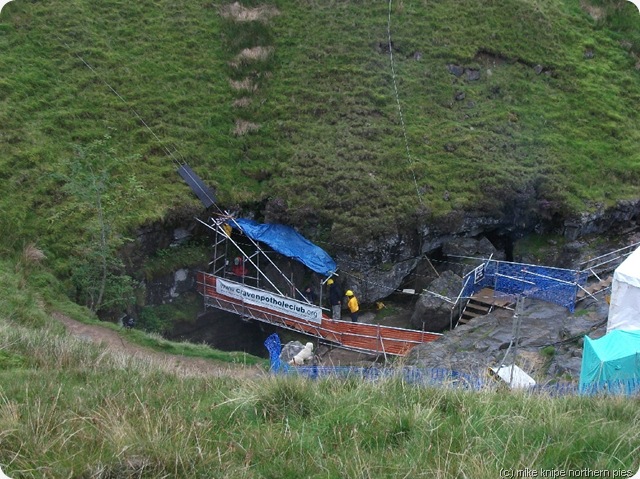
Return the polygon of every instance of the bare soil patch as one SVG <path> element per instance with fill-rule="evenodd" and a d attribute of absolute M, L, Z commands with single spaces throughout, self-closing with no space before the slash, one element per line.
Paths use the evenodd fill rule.
<path fill-rule="evenodd" d="M 122 335 L 115 331 L 96 325 L 85 324 L 72 319 L 65 315 L 55 312 L 52 316 L 64 325 L 68 333 L 78 338 L 104 345 L 106 349 L 116 353 L 122 353 L 154 363 L 160 369 L 183 376 L 211 376 L 256 377 L 267 373 L 258 366 L 247 366 L 219 363 L 207 359 L 173 355 L 155 351 L 135 344 L 126 340 L 126 333 Z"/>
<path fill-rule="evenodd" d="M 272 6 L 265 5 L 252 8 L 243 6 L 238 2 L 231 4 L 225 5 L 219 8 L 219 14 L 224 18 L 226 18 L 236 22 L 244 22 L 259 21 L 265 23 L 269 21 L 272 18 L 279 15 L 280 13 L 278 9 Z"/>

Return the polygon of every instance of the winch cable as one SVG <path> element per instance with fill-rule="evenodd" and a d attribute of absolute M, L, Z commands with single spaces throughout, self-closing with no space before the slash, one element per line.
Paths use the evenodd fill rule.
<path fill-rule="evenodd" d="M 182 155 L 178 150 L 177 146 L 173 145 L 175 151 L 179 154 L 181 158 L 177 158 L 147 123 L 141 115 L 122 97 L 119 92 L 106 81 L 82 56 L 77 53 L 73 52 L 72 48 L 62 39 L 58 37 L 59 40 L 71 54 L 81 61 L 116 97 L 120 99 L 123 103 L 136 117 L 163 149 L 166 154 L 176 165 L 180 175 L 203 203 L 207 208 L 214 205 L 220 214 L 225 214 L 217 205 L 215 196 L 212 192 L 189 166 Z"/>
<path fill-rule="evenodd" d="M 391 32 L 392 0 L 389 0 L 388 9 L 388 21 L 387 25 L 389 56 L 390 56 L 391 72 L 395 96 L 400 121 L 403 134 L 406 153 L 410 167 L 416 192 L 421 206 L 424 207 L 423 196 L 420 191 L 418 184 L 414 166 L 415 164 L 412 157 L 409 145 L 408 137 L 399 95 L 393 51 Z"/>

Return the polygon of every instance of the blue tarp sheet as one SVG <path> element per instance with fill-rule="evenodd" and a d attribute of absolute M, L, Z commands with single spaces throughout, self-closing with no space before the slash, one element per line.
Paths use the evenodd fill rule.
<path fill-rule="evenodd" d="M 242 230 L 244 234 L 257 241 L 265 243 L 279 253 L 299 261 L 313 271 L 327 277 L 335 273 L 337 267 L 335 262 L 325 251 L 308 240 L 298 233 L 292 228 L 284 225 L 276 224 L 261 224 L 249 219 L 236 219 L 230 222 L 231 226 Z"/>

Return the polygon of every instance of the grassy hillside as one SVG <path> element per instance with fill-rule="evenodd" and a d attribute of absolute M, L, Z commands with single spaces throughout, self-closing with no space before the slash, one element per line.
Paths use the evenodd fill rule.
<path fill-rule="evenodd" d="M 167 1 L 14 0 L 0 14 L 0 323 L 0 465 L 13 478 L 216 477 L 498 477 L 503 469 L 638 470 L 638 410 L 636 399 L 554 398 L 413 388 L 397 380 L 380 383 L 185 377 L 67 338 L 50 313 L 62 310 L 88 321 L 92 314 L 64 300 L 67 294 L 96 309 L 120 308 L 134 300 L 134 286 L 117 254 L 141 225 L 201 213 L 198 202 L 175 173 L 175 161 L 185 159 L 218 193 L 223 207 L 242 207 L 307 229 L 335 243 L 355 242 L 464 209 L 496 212 L 512 204 L 549 215 L 586 210 L 639 194 L 640 16 L 627 1 L 566 0 L 442 1 L 387 1 L 299 0 L 246 1 L 243 5 Z M 192 244 L 181 252 L 161 251 L 140 275 L 171 269 L 169 262 L 199 259 L 202 249 Z M 387 30 L 390 17 L 395 77 L 392 73 Z M 179 354 L 204 355 L 201 349 L 185 347 Z M 158 341 L 152 346 L 173 351 L 174 346 Z M 103 79 L 119 92 L 125 103 L 104 85 Z M 145 119 L 156 139 L 135 115 Z"/>
<path fill-rule="evenodd" d="M 595 21 L 575 2 L 394 2 L 391 14 L 391 29 L 400 103 L 403 110 L 411 155 L 408 159 L 396 109 L 387 43 L 388 2 L 340 2 L 300 4 L 300 10 L 284 7 L 276 38 L 288 40 L 277 52 L 282 61 L 278 74 L 286 77 L 288 99 L 277 97 L 277 106 L 291 104 L 283 116 L 295 149 L 284 173 L 271 181 L 290 203 L 328 213 L 332 221 L 344 228 L 363 225 L 363 218 L 370 218 L 365 227 L 368 233 L 406 219 L 423 204 L 428 217 L 454 209 L 499 210 L 517 198 L 528 208 L 545 207 L 549 214 L 583 209 L 624 196 L 637 196 L 640 166 L 637 106 L 640 82 L 637 60 L 639 17 L 632 6 L 621 4 L 615 14 L 634 19 L 622 35 L 609 30 L 615 19 Z M 449 63 L 477 70 L 480 79 L 471 82 L 466 71 L 459 79 L 447 70 Z"/>
<path fill-rule="evenodd" d="M 145 357 L 112 352 L 85 340 L 67 336 L 58 322 L 51 319 L 48 311 L 53 307 L 79 317 L 87 315 L 77 306 L 55 301 L 59 294 L 50 274 L 33 259 L 22 258 L 16 267 L 2 259 L 0 273 L 4 291 L 0 299 L 0 466 L 11 478 L 130 478 L 183 477 L 276 478 L 320 477 L 375 478 L 418 477 L 491 479 L 524 470 L 551 470 L 585 476 L 586 471 L 616 471 L 619 477 L 629 477 L 638 469 L 638 427 L 640 411 L 634 398 L 594 397 L 551 397 L 489 390 L 479 392 L 418 387 L 393 378 L 374 383 L 353 379 L 312 381 L 293 377 L 247 376 L 208 376 L 184 374 Z"/>
<path fill-rule="evenodd" d="M 529 1 L 522 0 L 433 2 L 409 1 L 390 2 L 302 1 L 244 2 L 248 10 L 236 11 L 224 4 L 157 1 L 114 1 L 97 5 L 83 0 L 34 2 L 18 0 L 6 5 L 0 18 L 1 69 L 5 73 L 0 83 L 0 173 L 6 186 L 1 200 L 3 244 L 10 247 L 26 237 L 65 257 L 82 231 L 82 214 L 62 187 L 77 146 L 84 147 L 108 133 L 115 156 L 127 159 L 111 172 L 115 183 L 127 188 L 132 182 L 145 192 L 120 222 L 129 226 L 164 218 L 185 207 L 199 207 L 174 171 L 173 157 L 187 160 L 205 180 L 217 188 L 222 204 L 265 208 L 269 217 L 303 226 L 318 226 L 338 242 L 373 236 L 461 209 L 498 211 L 517 200 L 521 208 L 542 209 L 547 215 L 585 210 L 623 198 L 636 197 L 640 178 L 638 103 L 640 99 L 640 17 L 629 2 Z M 80 55 L 127 101 L 123 103 L 75 55 Z M 389 18 L 398 98 L 395 93 L 388 43 Z M 150 125 L 159 141 L 146 130 L 131 108 Z M 450 72 L 448 64 L 467 69 L 459 78 Z M 400 103 L 406 134 L 406 143 L 396 101 Z M 241 12 L 257 12 L 251 22 Z"/>
<path fill-rule="evenodd" d="M 638 423 L 640 419 L 636 399 L 555 397 L 490 392 L 473 392 L 417 387 L 392 379 L 374 383 L 351 380 L 314 381 L 292 378 L 193 377 L 167 372 L 150 361 L 107 352 L 92 344 L 63 336 L 55 326 L 35 328 L 16 322 L 0 310 L 0 465 L 11 478 L 147 478 L 168 477 L 289 478 L 387 478 L 408 477 L 496 479 L 507 471 L 540 470 L 573 471 L 607 471 L 613 477 L 629 477 L 638 469 Z"/>

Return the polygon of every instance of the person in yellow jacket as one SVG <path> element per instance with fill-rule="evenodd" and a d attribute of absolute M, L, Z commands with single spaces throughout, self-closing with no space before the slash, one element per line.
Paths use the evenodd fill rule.
<path fill-rule="evenodd" d="M 345 296 L 349 298 L 347 304 L 348 309 L 349 309 L 352 322 L 357 322 L 358 318 L 359 306 L 357 299 L 352 290 L 346 290 Z"/>

